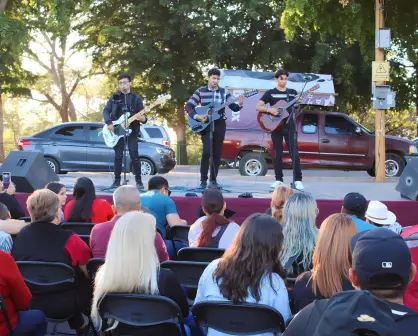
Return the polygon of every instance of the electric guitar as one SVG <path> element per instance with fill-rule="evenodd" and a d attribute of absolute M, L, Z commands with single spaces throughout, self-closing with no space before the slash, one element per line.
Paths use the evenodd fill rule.
<path fill-rule="evenodd" d="M 130 117 L 129 116 L 130 113 L 128 112 L 124 114 L 117 120 L 112 122 L 114 126 L 114 130 L 112 131 L 108 129 L 107 125 L 104 125 L 102 132 L 105 144 L 109 147 L 114 147 L 118 142 L 120 138 L 124 137 L 127 127 L 128 129 L 128 136 L 133 131 L 129 127 L 130 123 L 138 119 L 146 113 L 155 107 L 159 105 L 163 105 L 167 100 L 171 99 L 171 94 L 163 94 L 158 96 L 156 100 L 142 110 Z M 126 116 L 129 124 L 125 125 Z"/>
<path fill-rule="evenodd" d="M 210 105 L 196 107 L 195 110 L 198 115 L 211 116 L 212 121 L 218 120 L 221 116 L 219 112 L 221 110 L 227 106 L 238 101 L 238 97 L 231 97 L 224 102 L 226 103 L 220 104 L 215 104 L 215 106 Z M 188 116 L 188 122 L 191 129 L 195 134 L 199 134 L 209 126 L 209 117 L 205 122 L 201 122 L 192 118 L 192 117 Z M 256 95 L 258 92 L 258 90 L 251 90 L 243 93 L 243 96 L 247 98 Z"/>
<path fill-rule="evenodd" d="M 262 129 L 267 132 L 272 132 L 277 129 L 277 130 L 281 128 L 285 122 L 285 120 L 289 115 L 287 109 L 295 103 L 299 98 L 304 96 L 318 89 L 321 85 L 317 84 L 312 87 L 301 95 L 288 102 L 281 100 L 271 107 L 276 109 L 280 113 L 276 116 L 269 113 L 262 112 L 258 112 L 257 120 L 261 128 Z"/>

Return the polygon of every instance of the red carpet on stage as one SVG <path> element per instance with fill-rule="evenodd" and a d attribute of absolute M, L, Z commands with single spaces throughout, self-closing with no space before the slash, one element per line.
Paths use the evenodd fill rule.
<path fill-rule="evenodd" d="M 225 200 L 228 208 L 236 212 L 236 213 L 231 219 L 240 224 L 251 214 L 257 212 L 264 213 L 266 209 L 270 206 L 270 199 L 264 198 L 226 198 Z M 397 217 L 397 221 L 403 226 L 409 226 L 418 224 L 418 201 L 385 201 L 384 203 L 388 206 L 389 210 L 395 213 Z M 201 201 L 201 197 L 172 197 L 176 204 L 179 214 L 182 219 L 186 219 L 190 225 L 197 219 Z M 317 200 L 319 210 L 319 214 L 317 220 L 318 227 L 324 219 L 331 214 L 341 212 L 342 200 Z M 27 213 L 26 206 L 26 200 L 29 194 L 17 193 L 15 196 Z M 106 199 L 109 203 L 113 204 L 112 195 L 100 195 L 100 198 Z M 73 197 L 69 194 L 67 200 L 69 200 Z"/>

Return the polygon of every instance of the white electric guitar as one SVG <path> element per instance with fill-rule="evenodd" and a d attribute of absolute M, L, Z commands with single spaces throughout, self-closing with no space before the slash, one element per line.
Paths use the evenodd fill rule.
<path fill-rule="evenodd" d="M 167 100 L 171 99 L 171 94 L 163 94 L 158 96 L 156 100 L 142 110 L 133 115 L 134 116 L 129 117 L 129 113 L 126 113 L 128 118 L 128 125 L 125 125 L 125 113 L 116 121 L 112 121 L 115 130 L 112 131 L 108 129 L 107 125 L 104 125 L 102 132 L 105 144 L 109 147 L 114 147 L 118 142 L 120 138 L 124 137 L 127 127 L 128 129 L 128 136 L 133 131 L 129 127 L 130 123 L 138 119 L 146 113 L 148 112 L 156 106 L 165 104 Z"/>

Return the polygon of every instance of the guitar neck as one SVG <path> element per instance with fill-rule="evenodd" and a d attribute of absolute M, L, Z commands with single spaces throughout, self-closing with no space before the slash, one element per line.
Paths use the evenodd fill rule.
<path fill-rule="evenodd" d="M 158 104 L 153 104 L 149 106 L 144 108 L 143 110 L 136 113 L 128 119 L 128 124 L 132 123 L 133 121 L 137 120 L 137 117 L 140 116 L 144 115 L 144 113 L 148 112 Z"/>
<path fill-rule="evenodd" d="M 236 97 L 232 97 L 226 100 L 226 102 L 215 109 L 213 110 L 216 112 L 235 102 L 239 99 Z"/>

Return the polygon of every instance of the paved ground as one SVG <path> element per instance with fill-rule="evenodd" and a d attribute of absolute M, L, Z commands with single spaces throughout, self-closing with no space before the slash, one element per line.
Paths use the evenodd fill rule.
<path fill-rule="evenodd" d="M 313 194 L 316 199 L 342 199 L 348 192 L 357 191 L 363 193 L 367 199 L 386 200 L 401 200 L 399 193 L 395 189 L 398 178 L 387 179 L 386 183 L 377 183 L 365 172 L 349 172 L 333 170 L 303 170 L 304 177 L 303 182 L 307 191 Z M 218 182 L 224 187 L 224 195 L 227 197 L 235 197 L 244 192 L 251 192 L 254 197 L 270 197 L 269 188 L 270 184 L 274 181 L 274 172 L 270 169 L 267 175 L 262 177 L 252 177 L 240 176 L 238 169 L 221 169 L 218 178 Z M 196 192 L 195 188 L 199 185 L 199 170 L 198 166 L 179 166 L 169 173 L 164 175 L 170 183 L 170 188 L 173 192 L 173 195 L 183 195 L 187 192 Z M 82 176 L 87 176 L 93 180 L 99 192 L 101 191 L 112 183 L 112 173 L 90 173 L 80 172 L 78 173 L 69 173 L 66 175 L 60 175 L 61 182 L 69 187 L 73 185 L 75 178 Z M 285 170 L 285 183 L 290 183 L 292 178 L 292 170 Z M 129 184 L 134 184 L 135 179 L 133 175 L 129 175 Z M 150 177 L 144 177 L 143 179 L 145 186 Z"/>

